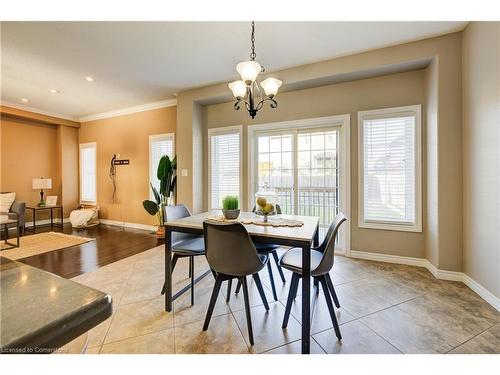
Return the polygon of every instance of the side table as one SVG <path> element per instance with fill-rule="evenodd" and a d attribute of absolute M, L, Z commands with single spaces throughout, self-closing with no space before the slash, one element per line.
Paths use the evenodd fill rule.
<path fill-rule="evenodd" d="M 24 228 L 27 231 L 31 231 L 35 233 L 37 225 L 36 224 L 36 216 L 37 212 L 45 210 L 50 210 L 50 227 L 52 231 L 55 227 L 60 228 L 61 232 L 63 231 L 63 205 L 57 205 L 55 206 L 46 206 L 42 207 L 34 206 L 27 206 L 25 211 L 31 210 L 33 219 L 33 226 Z M 56 210 L 60 210 L 60 222 L 54 222 L 54 211 L 58 211 Z"/>

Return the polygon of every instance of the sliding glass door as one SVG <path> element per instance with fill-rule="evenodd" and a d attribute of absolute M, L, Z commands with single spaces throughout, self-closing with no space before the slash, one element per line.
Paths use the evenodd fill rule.
<path fill-rule="evenodd" d="M 255 160 L 256 185 L 254 191 L 264 190 L 269 188 L 278 194 L 278 201 L 283 213 L 290 214 L 320 216 L 320 238 L 324 236 L 326 230 L 339 209 L 339 178 L 338 174 L 339 136 L 340 127 L 331 127 L 307 129 L 301 128 L 276 131 L 256 131 L 254 143 L 256 147 Z"/>

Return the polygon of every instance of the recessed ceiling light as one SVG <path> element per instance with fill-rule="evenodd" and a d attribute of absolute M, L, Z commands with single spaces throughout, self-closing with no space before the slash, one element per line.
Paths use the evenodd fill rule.
<path fill-rule="evenodd" d="M 51 88 L 50 91 L 51 93 L 58 94 L 60 93 L 60 91 L 56 89 Z"/>
<path fill-rule="evenodd" d="M 95 80 L 94 78 L 90 76 L 86 76 L 85 79 L 89 82 L 94 82 Z"/>
<path fill-rule="evenodd" d="M 29 102 L 30 101 L 26 98 L 21 98 L 21 101 L 25 103 Z"/>

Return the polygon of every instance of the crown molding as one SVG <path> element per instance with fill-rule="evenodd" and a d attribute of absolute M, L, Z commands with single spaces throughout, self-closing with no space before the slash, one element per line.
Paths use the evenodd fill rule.
<path fill-rule="evenodd" d="M 120 116 L 130 114 L 151 110 L 156 109 L 168 107 L 177 105 L 177 99 L 175 98 L 160 101 L 148 103 L 142 105 L 125 108 L 93 115 L 83 117 L 79 118 L 80 123 Z"/>
<path fill-rule="evenodd" d="M 80 119 L 70 116 L 58 113 L 57 113 L 41 110 L 40 109 L 24 105 L 5 101 L 1 101 L 0 104 L 2 106 L 9 107 L 17 109 L 35 113 L 43 115 L 57 118 L 64 119 L 69 121 L 80 122 Z"/>

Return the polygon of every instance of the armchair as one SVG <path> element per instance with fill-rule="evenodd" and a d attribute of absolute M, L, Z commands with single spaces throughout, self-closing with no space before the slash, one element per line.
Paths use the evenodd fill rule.
<path fill-rule="evenodd" d="M 25 215 L 26 203 L 21 201 L 16 200 L 12 205 L 9 213 L 8 214 L 9 218 L 18 220 L 19 229 L 19 233 L 24 236 L 25 224 Z"/>

